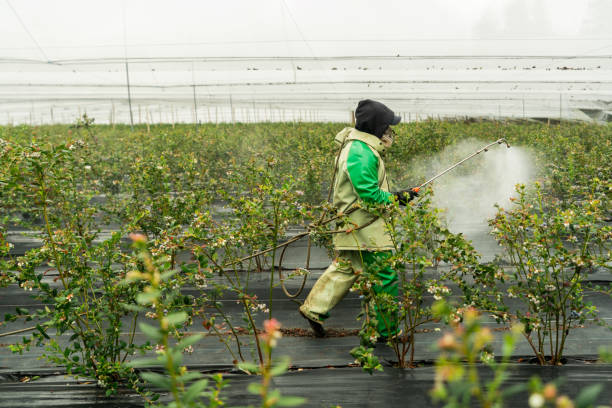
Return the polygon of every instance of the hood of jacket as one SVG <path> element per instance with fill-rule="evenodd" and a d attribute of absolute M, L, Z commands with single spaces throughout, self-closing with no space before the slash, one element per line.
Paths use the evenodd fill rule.
<path fill-rule="evenodd" d="M 344 127 L 335 137 L 335 142 L 337 146 L 341 146 L 347 142 L 351 140 L 357 140 L 361 141 L 365 143 L 380 154 L 383 155 L 385 154 L 387 149 L 381 141 L 380 139 L 368 133 L 360 131 L 354 128 L 350 127 Z"/>

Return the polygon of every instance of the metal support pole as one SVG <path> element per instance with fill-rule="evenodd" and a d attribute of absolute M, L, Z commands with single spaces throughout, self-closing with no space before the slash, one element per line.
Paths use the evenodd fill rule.
<path fill-rule="evenodd" d="M 126 73 L 126 78 L 128 97 L 128 101 L 130 116 L 130 123 L 131 129 L 133 132 L 134 128 L 133 116 L 132 107 L 131 92 L 129 76 L 129 67 L 128 62 L 126 57 L 125 63 Z"/>
<path fill-rule="evenodd" d="M 111 102 L 112 106 L 112 111 L 111 109 L 112 116 L 111 114 L 112 119 L 111 124 L 114 130 L 115 126 L 116 117 L 115 106 L 114 101 Z"/>
<path fill-rule="evenodd" d="M 193 91 L 193 95 L 194 111 L 195 127 L 196 133 L 198 130 L 198 124 L 197 107 L 196 88 L 196 84 L 192 85 Z"/>
<path fill-rule="evenodd" d="M 145 118 L 147 130 L 147 133 L 150 133 L 150 122 L 152 121 L 151 118 L 149 110 L 149 109 L 148 105 L 145 109 Z"/>

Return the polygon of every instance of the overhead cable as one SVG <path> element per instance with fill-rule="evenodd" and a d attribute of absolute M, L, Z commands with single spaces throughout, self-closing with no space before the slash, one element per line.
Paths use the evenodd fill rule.
<path fill-rule="evenodd" d="M 12 5 L 9 0 L 6 0 L 6 2 L 9 7 L 13 12 L 19 22 L 37 48 L 47 62 L 49 62 L 49 59 L 45 52 L 35 38 L 23 21 L 20 16 Z"/>

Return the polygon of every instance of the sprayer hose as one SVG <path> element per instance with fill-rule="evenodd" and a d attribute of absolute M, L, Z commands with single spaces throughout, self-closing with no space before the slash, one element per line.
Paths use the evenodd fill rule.
<path fill-rule="evenodd" d="M 303 270 L 307 273 L 305 273 L 300 287 L 297 292 L 293 294 L 289 292 L 285 285 L 285 278 L 283 274 L 283 269 L 282 265 L 285 252 L 289 245 L 284 246 L 279 259 L 278 274 L 280 282 L 281 287 L 286 296 L 291 299 L 298 297 L 302 292 L 305 286 L 306 281 L 308 277 L 311 252 L 311 238 L 309 235 L 308 239 L 307 250 L 307 256 L 305 268 Z"/>

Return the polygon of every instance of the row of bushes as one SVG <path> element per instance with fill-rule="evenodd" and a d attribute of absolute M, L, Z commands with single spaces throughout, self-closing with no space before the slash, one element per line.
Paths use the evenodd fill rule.
<path fill-rule="evenodd" d="M 162 329 L 140 326 L 159 347 L 169 349 L 167 335 L 171 332 L 181 346 L 168 353 L 164 363 L 169 371 L 181 368 L 177 354 L 197 340 L 181 331 L 197 318 L 225 344 L 232 360 L 247 368 L 251 356 L 243 350 L 244 333 L 248 333 L 258 367 L 270 367 L 271 355 L 255 324 L 254 314 L 265 313 L 273 319 L 272 289 L 276 282 L 277 248 L 289 225 L 301 225 L 305 232 L 296 236 L 329 248 L 333 222 L 342 217 L 325 204 L 333 154 L 332 138 L 338 126 L 330 124 L 213 125 L 200 127 L 198 133 L 187 127 L 162 127 L 131 133 L 124 129 L 81 125 L 71 127 L 0 127 L 0 177 L 2 214 L 0 236 L 0 285 L 18 284 L 47 306 L 33 311 L 20 308 L 4 320 L 30 319 L 37 322 L 33 333 L 11 349 L 24 353 L 33 344 L 46 346 L 46 357 L 73 374 L 92 377 L 111 391 L 125 381 L 139 388 L 139 379 L 127 363 L 134 353 L 156 347 L 153 343 L 135 344 L 134 337 L 139 317 L 157 317 Z M 372 208 L 383 215 L 396 245 L 395 255 L 377 267 L 391 266 L 402 271 L 400 300 L 377 296 L 372 291 L 376 270 L 366 270 L 355 286 L 365 298 L 362 344 L 352 352 L 368 372 L 380 367 L 369 346 L 376 337 L 374 307 L 393 309 L 405 336 L 388 339 L 401 367 L 414 365 L 415 339 L 419 326 L 435 320 L 460 321 L 473 307 L 493 315 L 501 322 L 520 321 L 523 335 L 540 364 L 560 364 L 566 339 L 573 327 L 596 315 L 596 308 L 583 299 L 585 274 L 597 267 L 610 268 L 610 165 L 610 127 L 569 123 L 558 127 L 530 124 L 428 122 L 400 125 L 397 143 L 387 160 L 390 173 L 399 174 L 411 158 L 430 155 L 463 138 L 493 135 L 535 148 L 542 170 L 539 185 L 518 188 L 514 207 L 500 211 L 491 222 L 492 231 L 514 264 L 511 272 L 495 264 L 483 264 L 469 241 L 445 228 L 438 211 L 430 205 L 431 190 L 408 208 Z M 16 223 L 40 231 L 43 245 L 15 258 L 4 232 Z M 267 303 L 249 293 L 249 271 L 267 271 L 270 275 L 270 298 Z M 242 303 L 245 326 L 240 328 L 225 313 L 219 298 L 229 291 Z M 443 319 L 425 298 L 449 299 L 452 293 L 461 299 Z M 425 281 L 425 270 L 441 263 L 449 265 L 437 279 Z M 102 241 L 99 225 L 106 222 L 115 224 L 118 229 Z M 123 238 L 136 231 L 139 248 L 134 252 L 129 251 Z M 193 262 L 179 263 L 176 256 L 186 251 L 192 255 Z M 201 289 L 197 296 L 182 293 L 185 285 Z M 71 337 L 68 344 L 59 343 L 54 336 L 66 333 Z M 220 201 L 228 210 L 223 218 L 214 211 Z M 47 265 L 57 271 L 57 280 L 49 282 Z M 513 308 L 505 302 L 508 296 L 522 301 Z M 224 277 L 223 283 L 210 279 L 214 274 Z M 144 306 L 162 304 L 152 312 Z"/>

